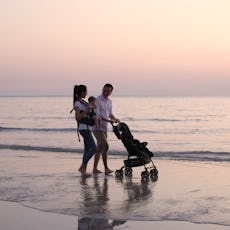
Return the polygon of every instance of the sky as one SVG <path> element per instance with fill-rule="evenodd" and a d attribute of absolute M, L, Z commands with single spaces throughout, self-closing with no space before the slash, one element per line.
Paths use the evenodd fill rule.
<path fill-rule="evenodd" d="M 67 96 L 72 95 L 73 85 L 78 84 L 85 84 L 88 88 L 88 95 L 98 95 L 106 82 L 114 85 L 114 95 L 149 96 L 229 96 L 230 74 L 230 0 L 224 0 L 119 0 L 15 0 L 0 0 L 0 96 L 59 96 Z"/>

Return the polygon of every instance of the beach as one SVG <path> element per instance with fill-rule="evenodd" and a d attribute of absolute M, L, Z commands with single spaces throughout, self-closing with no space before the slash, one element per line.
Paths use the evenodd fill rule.
<path fill-rule="evenodd" d="M 151 229 L 155 228 L 162 229 L 210 229 L 221 230 L 230 229 L 230 200 L 230 186 L 229 177 L 230 167 L 229 163 L 213 162 L 200 162 L 153 159 L 160 175 L 153 180 L 142 181 L 140 174 L 144 167 L 133 168 L 133 177 L 116 178 L 114 174 L 110 175 L 101 174 L 87 178 L 82 178 L 78 170 L 81 160 L 81 154 L 71 154 L 61 153 L 49 154 L 45 152 L 19 151 L 12 153 L 8 150 L 1 150 L 0 167 L 0 196 L 1 200 L 0 211 L 0 229 L 8 230 L 21 229 L 111 229 Z M 111 157 L 109 161 L 112 169 L 119 169 L 123 163 L 123 157 Z M 87 169 L 92 170 L 92 159 Z M 91 227 L 85 223 L 91 223 Z M 103 169 L 102 164 L 99 169 Z"/>

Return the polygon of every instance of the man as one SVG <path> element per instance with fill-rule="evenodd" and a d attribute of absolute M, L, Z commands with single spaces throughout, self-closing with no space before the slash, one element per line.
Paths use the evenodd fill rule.
<path fill-rule="evenodd" d="M 108 84 L 105 84 L 102 90 L 102 94 L 96 98 L 96 109 L 97 115 L 101 117 L 102 121 L 100 127 L 94 127 L 93 133 L 97 141 L 97 151 L 95 155 L 93 172 L 94 174 L 101 173 L 101 171 L 97 169 L 98 163 L 100 159 L 101 154 L 102 156 L 103 162 L 105 169 L 105 174 L 108 174 L 114 172 L 107 166 L 107 161 L 109 146 L 107 139 L 107 134 L 108 122 L 112 123 L 116 123 L 120 122 L 119 119 L 115 118 L 115 117 L 112 112 L 112 102 L 110 98 L 108 97 L 112 94 L 113 88 L 112 84 L 106 83 Z"/>

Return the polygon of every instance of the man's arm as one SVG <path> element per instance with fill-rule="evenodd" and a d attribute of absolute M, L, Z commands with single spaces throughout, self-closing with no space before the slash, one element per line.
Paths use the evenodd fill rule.
<path fill-rule="evenodd" d="M 113 114 L 109 114 L 111 115 L 109 116 L 111 120 L 109 122 L 115 123 L 119 123 L 120 121 L 120 120 L 116 118 Z"/>

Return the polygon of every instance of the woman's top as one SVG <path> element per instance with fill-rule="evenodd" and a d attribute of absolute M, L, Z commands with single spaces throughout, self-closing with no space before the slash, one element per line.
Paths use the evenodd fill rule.
<path fill-rule="evenodd" d="M 79 107 L 80 111 L 85 111 L 87 107 L 87 104 L 85 104 L 79 101 L 76 101 L 74 106 L 76 110 L 77 107 L 78 109 Z M 86 124 L 81 123 L 81 121 L 78 121 L 78 130 L 91 130 L 91 126 L 90 126 Z"/>

